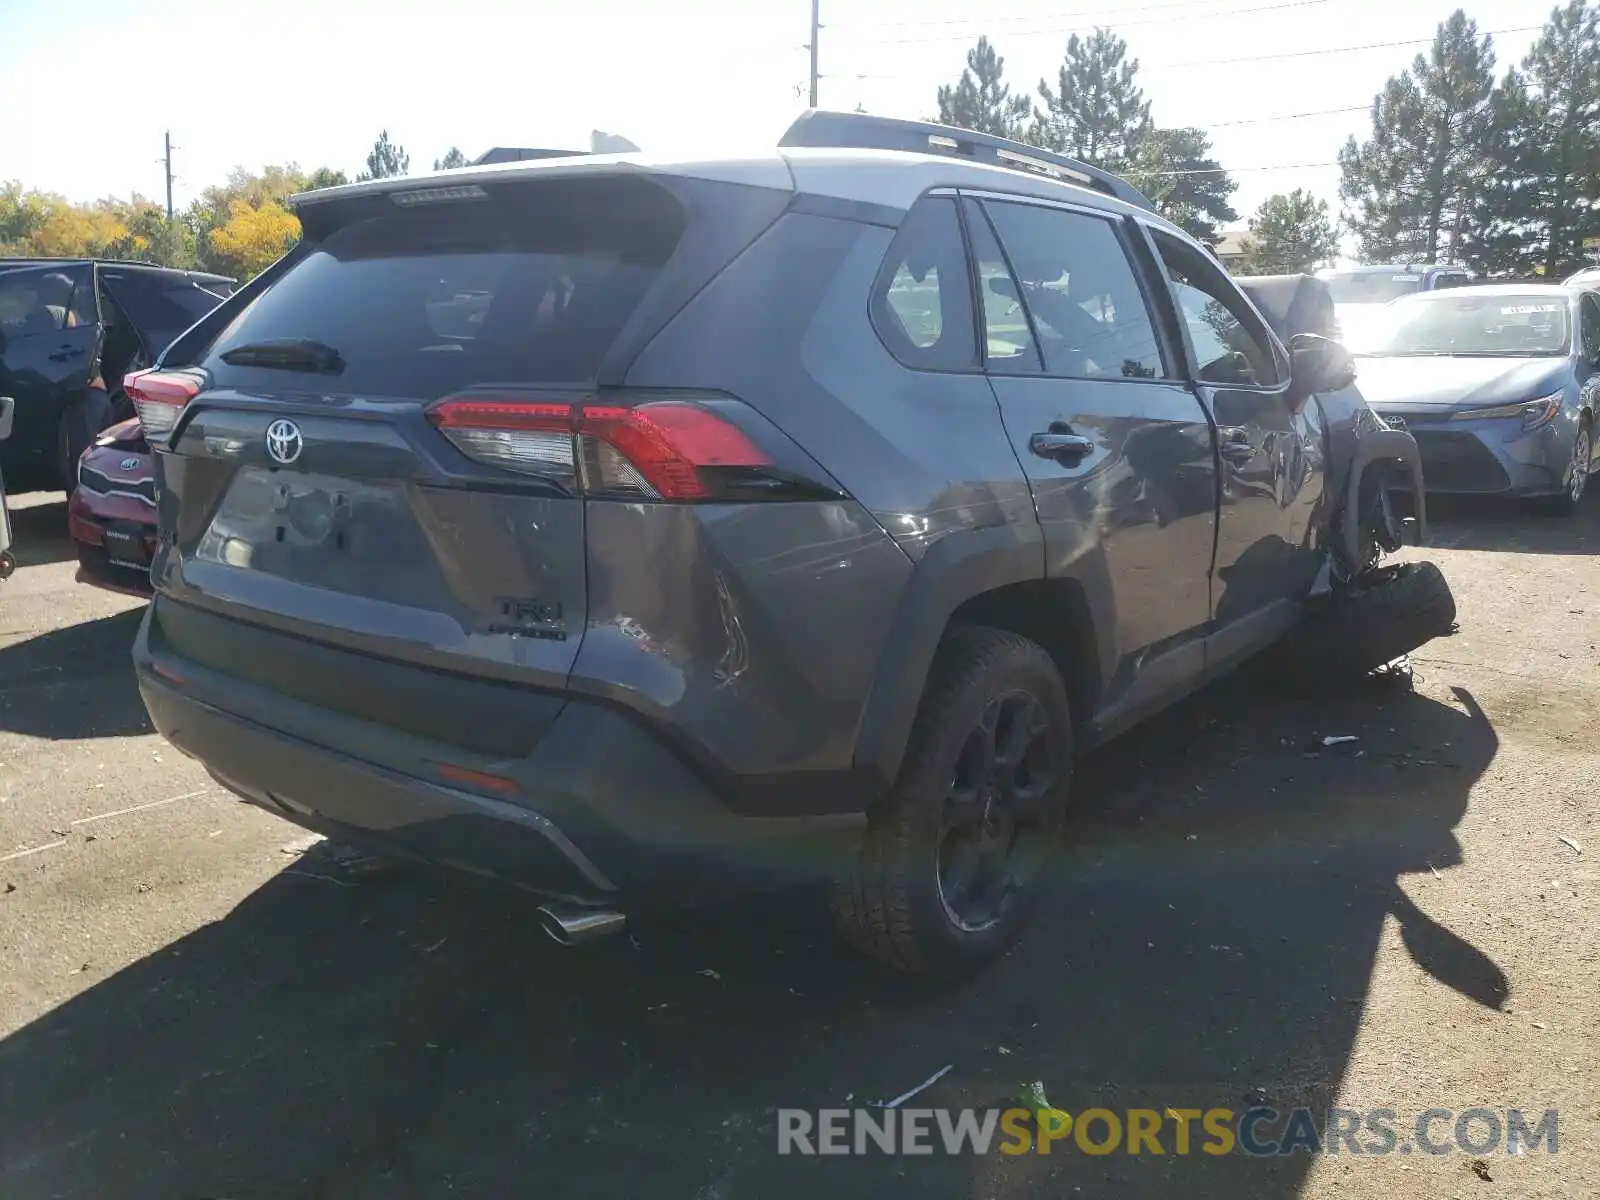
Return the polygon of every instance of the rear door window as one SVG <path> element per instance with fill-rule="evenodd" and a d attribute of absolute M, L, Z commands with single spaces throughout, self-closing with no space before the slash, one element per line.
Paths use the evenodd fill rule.
<path fill-rule="evenodd" d="M 1047 374 L 1074 378 L 1151 379 L 1166 374 L 1154 326 L 1120 236 L 1111 220 L 1079 212 L 1019 203 L 985 202 L 1034 323 Z"/>
<path fill-rule="evenodd" d="M 975 367 L 975 342 L 970 278 L 954 199 L 927 196 L 912 207 L 892 243 L 873 292 L 871 307 L 874 324 L 887 348 L 904 366 L 926 370 L 961 370 Z"/>
<path fill-rule="evenodd" d="M 92 277 L 87 266 L 53 266 L 0 270 L 0 342 L 33 335 L 55 333 L 78 324 L 73 308 L 73 298 L 80 283 Z"/>
<path fill-rule="evenodd" d="M 612 343 L 658 278 L 684 231 L 683 209 L 667 192 L 646 181 L 611 177 L 489 188 L 484 198 L 384 209 L 333 230 L 226 327 L 208 350 L 203 364 L 220 384 L 281 388 L 294 386 L 292 373 L 223 363 L 226 352 L 248 344 L 289 339 L 317 342 L 335 350 L 344 364 L 338 375 L 316 385 L 354 394 L 432 399 L 479 383 L 581 383 L 592 381 Z"/>

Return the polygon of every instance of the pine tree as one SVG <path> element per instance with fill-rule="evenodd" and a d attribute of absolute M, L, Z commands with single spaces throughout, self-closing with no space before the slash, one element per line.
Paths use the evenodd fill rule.
<path fill-rule="evenodd" d="M 443 157 L 434 160 L 434 170 L 441 170 L 456 169 L 469 165 L 469 161 L 465 155 L 459 148 L 452 146 Z"/>
<path fill-rule="evenodd" d="M 1152 201 L 1162 214 L 1198 239 L 1212 245 L 1220 239 L 1219 226 L 1239 219 L 1229 200 L 1238 185 L 1211 155 L 1211 140 L 1202 130 L 1190 128 L 1150 130 L 1140 142 L 1127 178 Z"/>
<path fill-rule="evenodd" d="M 1439 26 L 1429 55 L 1418 55 L 1406 73 L 1391 78 L 1373 103 L 1371 136 L 1359 145 L 1352 137 L 1340 151 L 1341 196 L 1347 206 L 1346 218 L 1359 240 L 1364 259 L 1436 262 L 1459 250 L 1474 199 L 1489 172 L 1487 154 L 1494 87 L 1492 38 L 1478 35 L 1476 24 L 1459 9 Z"/>
<path fill-rule="evenodd" d="M 1489 273 L 1538 274 L 1556 280 L 1584 264 L 1583 238 L 1600 234 L 1600 10 L 1582 0 L 1571 0 L 1551 14 L 1542 34 L 1520 66 L 1509 71 L 1494 98 L 1490 149 L 1497 167 L 1487 180 L 1474 214 L 1474 234 L 1469 240 L 1469 258 L 1474 266 Z"/>
<path fill-rule="evenodd" d="M 966 66 L 955 86 L 941 86 L 938 91 L 938 118 L 941 123 L 1002 137 L 1017 139 L 1024 135 L 1031 110 L 1028 96 L 1012 96 L 1010 87 L 1003 82 L 1004 61 L 985 36 L 980 38 L 975 47 L 967 53 Z"/>
<path fill-rule="evenodd" d="M 380 134 L 366 160 L 367 169 L 357 176 L 358 181 L 378 179 L 404 175 L 409 172 L 409 156 L 402 147 L 390 141 L 386 128 Z"/>
<path fill-rule="evenodd" d="M 1251 274 L 1282 274 L 1308 272 L 1331 262 L 1338 254 L 1338 238 L 1325 201 L 1302 189 L 1296 189 L 1288 194 L 1275 194 L 1266 199 L 1249 221 L 1249 235 L 1245 243 L 1245 270 Z"/>
<path fill-rule="evenodd" d="M 1036 110 L 1032 138 L 1040 145 L 1072 155 L 1079 160 L 1119 173 L 1127 171 L 1151 126 L 1150 105 L 1135 82 L 1139 66 L 1138 59 L 1127 59 L 1127 43 L 1111 31 L 1100 27 L 1086 41 L 1074 33 L 1069 39 L 1055 90 L 1042 80 L 1038 89 L 1044 105 Z"/>

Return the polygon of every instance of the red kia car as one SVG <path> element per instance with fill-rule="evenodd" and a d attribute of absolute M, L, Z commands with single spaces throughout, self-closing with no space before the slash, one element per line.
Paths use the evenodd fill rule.
<path fill-rule="evenodd" d="M 152 592 L 149 569 L 155 545 L 156 523 L 154 459 L 138 417 L 119 422 L 103 432 L 84 452 L 77 466 L 77 485 L 71 496 L 68 510 L 70 534 L 77 544 L 79 560 L 78 581 L 122 592 L 148 597 Z"/>

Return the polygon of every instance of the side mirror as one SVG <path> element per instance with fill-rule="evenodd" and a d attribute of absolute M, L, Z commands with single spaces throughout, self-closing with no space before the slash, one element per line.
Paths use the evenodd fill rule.
<path fill-rule="evenodd" d="M 1353 358 L 1342 344 L 1317 334 L 1300 333 L 1293 336 L 1288 343 L 1291 360 L 1291 392 L 1299 402 L 1317 393 L 1338 391 L 1353 384 L 1356 374 Z"/>
<path fill-rule="evenodd" d="M 11 435 L 13 424 L 15 405 L 14 398 L 7 396 L 0 396 L 0 441 L 6 440 Z"/>

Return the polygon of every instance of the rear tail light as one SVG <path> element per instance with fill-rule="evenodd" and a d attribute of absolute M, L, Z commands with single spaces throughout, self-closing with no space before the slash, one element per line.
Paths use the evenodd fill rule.
<path fill-rule="evenodd" d="M 193 372 L 153 370 L 130 373 L 124 378 L 123 387 L 138 414 L 146 438 L 153 442 L 164 442 L 170 434 L 187 403 L 200 391 L 204 383 L 203 377 Z"/>
<path fill-rule="evenodd" d="M 429 409 L 428 418 L 463 453 L 478 462 L 516 472 L 547 477 L 589 495 L 641 500 L 695 501 L 728 498 L 795 498 L 795 489 L 838 493 L 792 462 L 780 464 L 730 414 L 737 402 L 719 398 L 648 398 L 637 404 L 618 403 L 612 396 L 569 399 L 510 393 L 467 393 L 442 400 Z"/>

